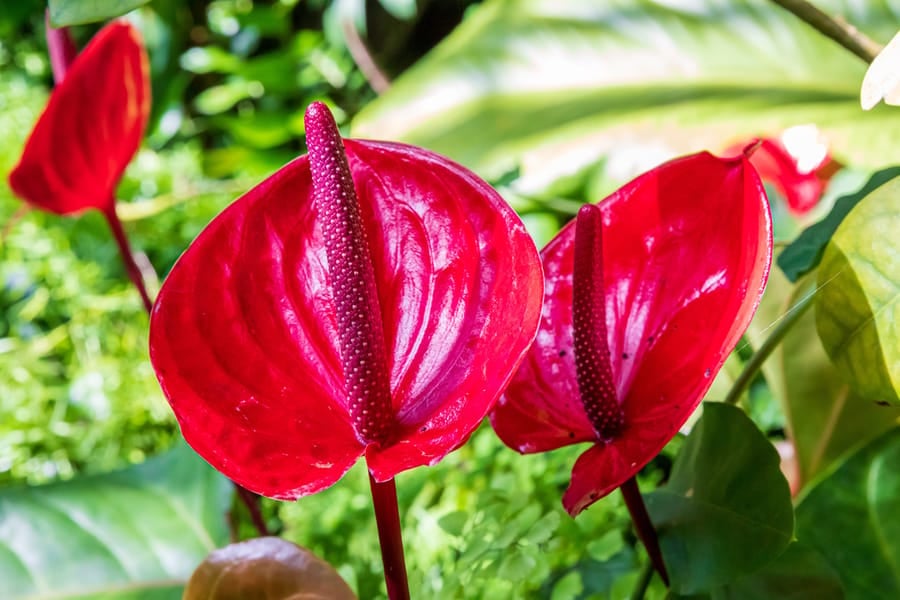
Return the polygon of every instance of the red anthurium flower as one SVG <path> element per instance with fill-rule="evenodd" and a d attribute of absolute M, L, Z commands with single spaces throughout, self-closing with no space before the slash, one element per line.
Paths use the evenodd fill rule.
<path fill-rule="evenodd" d="M 813 125 L 802 125 L 789 128 L 777 137 L 763 139 L 759 147 L 749 159 L 764 181 L 770 182 L 785 199 L 790 210 L 797 215 L 805 214 L 817 205 L 832 176 L 840 169 L 840 164 L 831 158 L 827 145 L 820 131 Z M 744 148 L 742 144 L 733 146 L 725 154 L 738 154 Z"/>
<path fill-rule="evenodd" d="M 152 363 L 189 444 L 215 467 L 243 486 L 272 498 L 293 499 L 331 486 L 365 453 L 371 476 L 380 483 L 411 467 L 434 463 L 462 444 L 491 408 L 534 338 L 540 313 L 542 279 L 538 254 L 520 220 L 495 191 L 464 168 L 422 149 L 398 144 L 341 139 L 325 106 L 315 102 L 307 111 L 306 126 L 310 154 L 294 160 L 234 203 L 201 233 L 175 266 L 159 292 L 151 322 L 150 346 Z"/>
<path fill-rule="evenodd" d="M 717 372 L 750 321 L 760 299 L 769 270 L 772 248 L 770 215 L 763 186 L 747 158 L 722 159 L 703 153 L 671 161 L 635 179 L 599 204 L 583 206 L 575 222 L 564 228 L 543 251 L 546 294 L 537 340 L 491 416 L 495 431 L 506 444 L 522 453 L 535 453 L 583 442 L 594 443 L 577 459 L 563 504 L 573 516 L 630 479 L 665 446 L 699 404 Z"/>
<path fill-rule="evenodd" d="M 73 214 L 92 207 L 107 212 L 113 209 L 115 187 L 140 144 L 149 114 L 150 97 L 148 60 L 138 32 L 125 21 L 116 21 L 104 27 L 76 58 L 67 71 L 58 69 L 71 53 L 70 43 L 60 38 L 61 32 L 48 33 L 57 78 L 64 77 L 51 94 L 48 104 L 27 141 L 22 157 L 9 176 L 10 186 L 17 195 L 37 207 L 59 214 Z"/>

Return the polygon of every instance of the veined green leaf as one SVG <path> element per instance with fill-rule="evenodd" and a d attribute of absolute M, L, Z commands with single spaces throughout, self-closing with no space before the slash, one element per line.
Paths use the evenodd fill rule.
<path fill-rule="evenodd" d="M 361 112 L 353 123 L 353 135 L 408 141 L 448 155 L 488 177 L 520 165 L 522 172 L 521 189 L 537 193 L 554 181 L 608 157 L 605 167 L 624 179 L 673 155 L 705 148 L 718 149 L 750 136 L 774 133 L 792 125 L 817 122 L 841 161 L 875 168 L 900 162 L 900 123 L 890 109 L 861 113 L 857 95 L 866 64 L 776 5 L 760 0 L 666 2 L 651 0 L 488 0 L 429 55 L 395 81 L 390 89 Z M 888 39 L 895 31 L 900 0 L 884 0 L 862 3 L 845 0 L 826 0 L 816 5 L 844 18 L 877 39 Z"/>
<path fill-rule="evenodd" d="M 181 442 L 175 449 L 136 466 L 106 474 L 81 477 L 42 486 L 0 489 L 0 575 L 4 599 L 41 600 L 107 599 L 112 600 L 178 599 L 193 570 L 211 551 L 228 540 L 225 517 L 232 498 L 231 484 Z"/>
<path fill-rule="evenodd" d="M 59 27 L 103 21 L 122 15 L 150 1 L 148 0 L 48 0 L 51 24 L 55 27 Z"/>
<path fill-rule="evenodd" d="M 676 461 L 668 484 L 647 495 L 647 507 L 657 531 L 674 593 L 687 594 L 709 591 L 755 571 L 784 551 L 791 540 L 793 531 L 793 512 L 788 485 L 780 470 L 778 453 L 752 421 L 737 407 L 720 403 L 704 403 L 702 416 L 688 437 Z"/>
<path fill-rule="evenodd" d="M 818 550 L 839 574 L 848 600 L 894 599 L 900 596 L 900 573 L 897 566 L 900 561 L 900 525 L 896 517 L 900 508 L 900 429 L 894 428 L 853 455 L 828 476 L 820 480 L 797 506 L 797 536 L 800 541 Z"/>
<path fill-rule="evenodd" d="M 872 401 L 900 405 L 900 237 L 900 180 L 895 179 L 866 196 L 847 216 L 836 231 L 825 251 L 819 271 L 818 282 L 823 288 L 816 297 L 816 325 L 825 350 L 844 378 L 859 395 Z"/>
<path fill-rule="evenodd" d="M 852 390 L 829 359 L 815 331 L 817 306 L 813 306 L 811 310 L 800 318 L 784 339 L 775 356 L 774 367 L 780 372 L 774 382 L 783 404 L 799 470 L 799 489 L 847 453 L 895 426 L 900 415 L 900 408 L 880 406 L 862 398 Z M 811 276 L 795 288 L 790 304 L 794 305 L 802 298 L 814 292 L 815 277 Z M 829 293 L 828 287 L 838 282 L 826 283 L 821 293 Z"/>

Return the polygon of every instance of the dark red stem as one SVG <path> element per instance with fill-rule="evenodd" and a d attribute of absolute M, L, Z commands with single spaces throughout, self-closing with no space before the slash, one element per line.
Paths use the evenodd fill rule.
<path fill-rule="evenodd" d="M 641 494 L 635 477 L 631 477 L 620 487 L 627 507 L 639 538 L 644 545 L 650 558 L 651 562 L 665 584 L 669 586 L 669 579 L 663 559 L 656 531 L 652 524 Z"/>
<path fill-rule="evenodd" d="M 140 294 L 144 307 L 149 315 L 152 311 L 153 304 L 146 287 L 141 271 L 134 259 L 127 236 L 120 220 L 115 211 L 115 203 L 111 202 L 103 212 L 118 247 L 129 278 Z M 258 501 L 258 495 L 233 482 L 238 496 L 247 508 L 256 529 L 261 536 L 270 535 L 260 512 Z"/>
<path fill-rule="evenodd" d="M 48 52 L 55 84 L 58 85 L 62 82 L 67 72 L 70 65 L 74 61 L 78 51 L 67 27 L 59 28 L 53 28 L 50 23 L 49 9 L 45 11 L 45 29 L 48 48 Z"/>
<path fill-rule="evenodd" d="M 406 570 L 395 481 L 391 479 L 385 482 L 379 483 L 369 474 L 370 483 L 383 563 L 385 581 L 389 600 L 409 600 L 410 596 Z"/>
<path fill-rule="evenodd" d="M 148 314 L 152 312 L 153 303 L 146 288 L 141 271 L 135 261 L 126 235 L 121 222 L 115 211 L 115 203 L 111 202 L 103 212 L 118 247 L 129 278 L 138 291 Z"/>
<path fill-rule="evenodd" d="M 233 482 L 236 492 L 243 503 L 248 510 L 252 521 L 256 529 L 260 536 L 269 536 L 270 532 L 260 510 L 260 496 Z"/>

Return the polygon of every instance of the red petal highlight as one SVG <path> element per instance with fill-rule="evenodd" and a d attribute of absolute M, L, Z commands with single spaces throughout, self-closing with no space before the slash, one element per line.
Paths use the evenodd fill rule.
<path fill-rule="evenodd" d="M 321 225 L 315 218 L 309 161 L 301 156 L 238 200 L 209 225 L 176 264 L 157 298 L 151 323 L 151 359 L 188 442 L 218 470 L 253 491 L 279 498 L 295 498 L 332 485 L 364 450 L 352 427 L 341 365 L 332 288 Z M 537 251 L 517 216 L 487 184 L 448 160 L 411 146 L 344 140 L 371 252 L 387 351 L 394 418 L 388 444 L 368 446 L 367 459 L 372 476 L 381 482 L 410 467 L 434 463 L 464 442 L 493 405 L 533 339 L 539 316 L 543 284 Z"/>
<path fill-rule="evenodd" d="M 150 95 L 148 60 L 138 31 L 124 21 L 116 21 L 106 26 L 94 37 L 72 64 L 63 81 L 52 92 L 48 104 L 27 141 L 20 162 L 9 175 L 10 186 L 17 195 L 37 207 L 59 214 L 72 214 L 91 208 L 105 209 L 113 204 L 115 188 L 125 169 L 139 147 L 149 115 Z"/>
<path fill-rule="evenodd" d="M 722 159 L 703 153 L 668 162 L 629 183 L 599 204 L 604 224 L 603 253 L 609 349 L 616 386 L 626 417 L 620 436 L 604 447 L 591 449 L 574 476 L 566 504 L 574 513 L 621 484 L 651 460 L 676 433 L 702 399 L 716 373 L 752 318 L 761 297 L 771 261 L 771 223 L 766 196 L 758 177 L 745 158 Z M 572 281 L 575 229 L 571 223 L 542 252 L 546 276 L 544 310 L 536 342 L 492 416 L 492 423 L 504 443 L 522 452 L 545 451 L 575 442 L 597 440 L 579 404 L 572 348 Z"/>

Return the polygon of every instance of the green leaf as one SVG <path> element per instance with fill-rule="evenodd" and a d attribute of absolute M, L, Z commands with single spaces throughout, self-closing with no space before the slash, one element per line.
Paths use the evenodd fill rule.
<path fill-rule="evenodd" d="M 801 277 L 817 267 L 821 260 L 826 246 L 848 213 L 865 197 L 881 186 L 900 175 L 900 167 L 891 167 L 873 174 L 866 184 L 857 192 L 838 198 L 829 214 L 820 221 L 810 226 L 783 250 L 777 259 L 777 264 L 791 282 L 795 282 Z"/>
<path fill-rule="evenodd" d="M 657 531 L 674 593 L 691 594 L 721 586 L 758 569 L 785 550 L 792 538 L 793 513 L 789 488 L 780 470 L 778 454 L 752 421 L 739 408 L 719 403 L 705 403 L 702 416 L 688 437 L 676 460 L 669 484 L 647 495 L 647 507 Z"/>
<path fill-rule="evenodd" d="M 356 596 L 334 568 L 310 551 L 295 544 L 277 537 L 261 537 L 229 545 L 210 554 L 196 570 L 189 580 L 182 600 L 282 600 L 287 598 L 314 600 L 356 600 Z"/>
<path fill-rule="evenodd" d="M 795 541 L 790 544 L 785 552 L 758 571 L 740 579 L 732 584 L 713 591 L 711 595 L 712 600 L 770 600 L 774 598 L 782 600 L 843 600 L 844 596 L 841 582 L 836 573 L 819 553 L 804 545 Z"/>
<path fill-rule="evenodd" d="M 124 14 L 150 1 L 148 0 L 48 0 L 51 24 L 55 27 L 59 27 L 104 21 Z"/>
<path fill-rule="evenodd" d="M 447 533 L 453 536 L 459 537 L 463 532 L 465 526 L 468 521 L 469 516 L 466 511 L 459 510 L 448 513 L 438 519 L 438 526 Z"/>
<path fill-rule="evenodd" d="M 0 573 L 5 599 L 55 599 L 100 598 L 117 599 L 180 598 L 182 587 L 195 567 L 210 552 L 229 538 L 225 518 L 232 499 L 231 483 L 213 470 L 182 442 L 177 447 L 142 464 L 107 474 L 87 476 L 41 486 L 0 489 Z"/>
<path fill-rule="evenodd" d="M 900 596 L 900 521 L 896 518 L 900 510 L 900 429 L 894 428 L 853 455 L 829 476 L 820 480 L 802 500 L 797 508 L 797 536 L 799 540 L 820 552 L 841 577 L 848 600 L 894 599 Z"/>
<path fill-rule="evenodd" d="M 900 414 L 900 409 L 881 406 L 863 399 L 853 392 L 829 359 L 816 332 L 816 307 L 811 309 L 795 323 L 770 361 L 780 374 L 771 381 L 781 399 L 787 420 L 788 431 L 795 450 L 798 470 L 798 479 L 795 485 L 799 489 L 849 451 L 880 435 L 895 425 Z M 814 291 L 815 278 L 811 276 L 796 287 L 790 300 L 791 306 Z"/>
<path fill-rule="evenodd" d="M 605 168 L 621 180 L 676 154 L 707 148 L 718 149 L 751 136 L 777 132 L 789 126 L 812 122 L 819 124 L 841 161 L 875 168 L 900 163 L 900 121 L 884 106 L 864 115 L 859 108 L 859 86 L 866 68 L 863 62 L 774 4 L 751 0 L 695 0 L 686 5 L 680 2 L 587 0 L 489 0 L 473 9 L 462 25 L 416 65 L 398 78 L 389 90 L 362 110 L 353 123 L 354 136 L 404 140 L 441 152 L 491 178 L 518 164 L 522 169 L 521 191 L 535 192 L 606 157 Z M 825 0 L 816 4 L 829 13 L 842 15 L 878 40 L 892 36 L 900 4 L 895 0 L 861 3 L 845 0 Z"/>
<path fill-rule="evenodd" d="M 818 275 L 818 283 L 822 288 L 816 298 L 816 325 L 826 352 L 856 393 L 873 401 L 900 404 L 900 285 L 900 180 L 894 179 L 865 197 L 846 217 L 835 233 L 826 249 Z"/>

